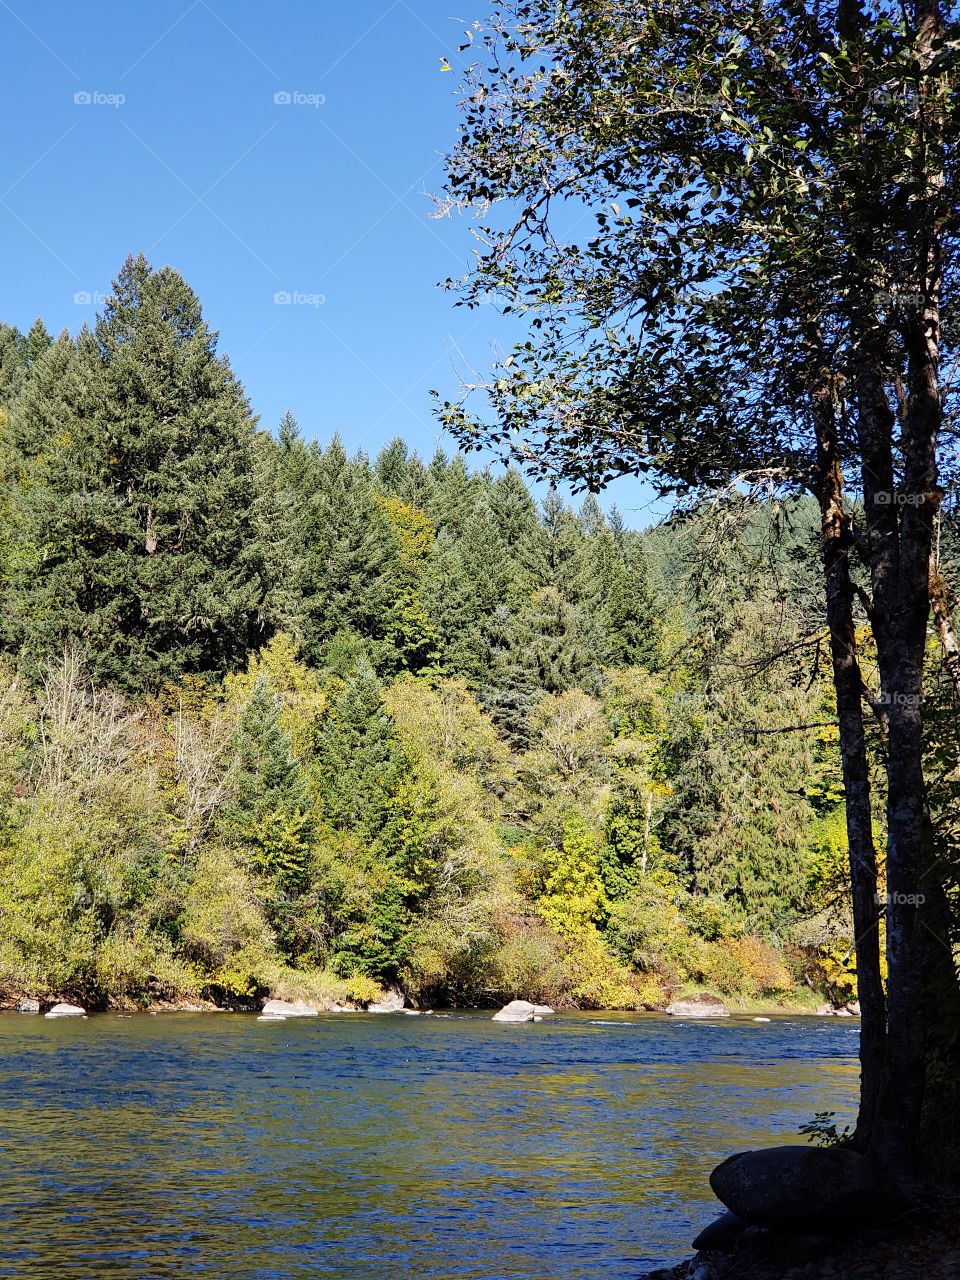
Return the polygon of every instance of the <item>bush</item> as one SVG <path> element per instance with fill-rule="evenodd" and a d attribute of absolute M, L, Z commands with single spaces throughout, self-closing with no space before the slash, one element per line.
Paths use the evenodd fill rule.
<path fill-rule="evenodd" d="M 794 979 L 780 953 L 770 944 L 754 936 L 748 935 L 721 943 L 703 943 L 701 979 L 727 995 L 753 998 L 782 996 L 794 988 Z"/>

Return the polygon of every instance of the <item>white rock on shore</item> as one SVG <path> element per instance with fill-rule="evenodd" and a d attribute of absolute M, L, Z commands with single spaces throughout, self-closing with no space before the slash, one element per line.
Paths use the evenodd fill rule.
<path fill-rule="evenodd" d="M 82 1017 L 86 1016 L 86 1011 L 81 1007 L 67 1003 L 61 1002 L 52 1007 L 45 1015 L 46 1018 L 75 1017 Z"/>
<path fill-rule="evenodd" d="M 316 1006 L 300 1001 L 289 1001 L 274 999 L 270 999 L 264 1002 L 261 1013 L 264 1018 L 279 1019 L 294 1017 L 318 1017 L 318 1010 Z"/>
<path fill-rule="evenodd" d="M 16 1007 L 18 1013 L 36 1014 L 40 1012 L 40 1002 L 32 998 L 24 998 L 19 1001 Z"/>
<path fill-rule="evenodd" d="M 382 1000 L 368 1005 L 367 1012 L 376 1014 L 397 1013 L 404 1010 L 405 998 L 403 994 L 399 989 L 394 988 L 387 990 Z"/>

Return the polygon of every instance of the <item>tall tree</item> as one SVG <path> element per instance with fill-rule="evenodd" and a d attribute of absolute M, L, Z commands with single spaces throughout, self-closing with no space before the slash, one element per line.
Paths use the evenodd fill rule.
<path fill-rule="evenodd" d="M 96 329 L 82 331 L 75 348 L 64 336 L 41 357 L 12 411 L 12 430 L 23 454 L 21 543 L 8 590 L 8 634 L 34 661 L 73 634 L 89 648 L 96 675 L 127 687 L 152 689 L 187 672 L 224 672 L 262 638 L 263 562 L 250 514 L 254 493 L 254 425 L 242 388 L 215 349 L 216 337 L 203 320 L 197 298 L 171 267 L 153 271 L 143 257 L 127 259 Z"/>
<path fill-rule="evenodd" d="M 938 505 L 938 440 L 943 411 L 941 299 L 952 288 L 957 246 L 957 116 L 947 106 L 956 77 L 957 13 L 937 0 L 861 5 L 854 0 L 814 7 L 783 2 L 749 8 L 729 0 L 648 8 L 613 0 L 555 8 L 545 0 L 504 0 L 482 39 L 483 53 L 468 74 L 461 139 L 448 164 L 450 201 L 512 211 L 509 225 L 489 227 L 465 296 L 470 303 L 496 288 L 530 315 L 535 337 L 506 356 L 489 383 L 492 422 L 448 404 L 442 416 L 472 448 L 492 445 L 543 474 L 599 487 L 617 474 L 647 472 L 674 493 L 748 482 L 811 491 L 821 510 L 824 577 L 841 739 L 863 1028 L 861 1109 L 856 1139 L 906 1180 L 917 1170 L 924 1081 L 924 930 L 920 910 L 925 838 L 921 705 L 932 519 Z M 887 738 L 887 1001 L 880 982 L 876 860 L 865 749 L 856 611 L 864 603 L 877 647 Z M 578 245 L 562 234 L 567 204 L 593 210 L 593 231 Z M 849 491 L 863 494 L 864 529 L 856 529 Z M 869 595 L 856 580 L 852 558 L 860 556 L 872 583 Z"/>

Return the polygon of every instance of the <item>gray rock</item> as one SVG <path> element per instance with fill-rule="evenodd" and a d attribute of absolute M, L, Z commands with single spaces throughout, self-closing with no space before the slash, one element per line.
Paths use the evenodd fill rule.
<path fill-rule="evenodd" d="M 537 1015 L 553 1014 L 555 1012 L 554 1008 L 548 1005 L 543 1005 L 535 1004 L 533 1007 L 534 1014 Z"/>
<path fill-rule="evenodd" d="M 816 1011 L 817 1016 L 832 1016 L 834 1013 L 834 1007 L 830 1004 L 821 1004 Z"/>
<path fill-rule="evenodd" d="M 522 1000 L 515 1000 L 510 1002 L 494 1015 L 492 1020 L 503 1022 L 528 1022 L 533 1020 L 535 1016 L 535 1007 L 532 1003 Z"/>
<path fill-rule="evenodd" d="M 846 1008 L 849 1013 L 854 1016 L 860 1016 L 861 1012 L 860 1004 L 859 1000 L 854 1000 L 846 1005 Z"/>
<path fill-rule="evenodd" d="M 62 1002 L 53 1006 L 45 1015 L 46 1018 L 75 1017 L 82 1017 L 86 1016 L 85 1010 L 81 1007 Z"/>
<path fill-rule="evenodd" d="M 827 1234 L 880 1224 L 903 1207 L 893 1193 L 886 1187 L 866 1157 L 845 1147 L 813 1148 L 798 1146 L 783 1146 L 738 1153 L 721 1164 L 710 1175 L 710 1187 L 725 1206 L 747 1223 L 799 1235 Z"/>
<path fill-rule="evenodd" d="M 257 1017 L 257 1022 L 283 1022 L 287 1021 L 286 1016 L 275 1014 L 262 1014 Z"/>
<path fill-rule="evenodd" d="M 696 1250 L 712 1250 L 726 1253 L 732 1251 L 747 1229 L 747 1223 L 733 1212 L 728 1210 L 698 1234 L 691 1246 Z"/>
<path fill-rule="evenodd" d="M 18 1013 L 37 1014 L 40 1010 L 40 1001 L 30 998 L 24 998 L 19 1001 L 16 1007 Z"/>
<path fill-rule="evenodd" d="M 405 998 L 402 992 L 397 988 L 388 988 L 383 997 L 380 1001 L 368 1005 L 367 1012 L 380 1014 L 385 1013 L 397 1013 L 403 1011 L 405 1003 Z"/>
<path fill-rule="evenodd" d="M 318 1010 L 316 1006 L 305 1002 L 270 999 L 264 1002 L 261 1013 L 265 1016 L 279 1018 L 300 1017 L 313 1017 L 318 1016 Z"/>
<path fill-rule="evenodd" d="M 712 994 L 700 991 L 692 996 L 675 1000 L 668 1005 L 666 1011 L 671 1016 L 694 1018 L 707 1018 L 726 1017 L 730 1016 L 722 1000 Z"/>

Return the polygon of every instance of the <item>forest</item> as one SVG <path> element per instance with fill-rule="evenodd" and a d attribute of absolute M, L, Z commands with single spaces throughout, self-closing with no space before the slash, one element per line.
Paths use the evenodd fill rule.
<path fill-rule="evenodd" d="M 27 333 L 0 328 L 2 664 L 0 670 L 0 981 L 3 996 L 69 997 L 98 1008 L 205 999 L 239 1008 L 267 995 L 364 1004 L 395 985 L 416 1005 L 491 1005 L 517 996 L 573 1008 L 660 1009 L 676 992 L 703 987 L 742 1008 L 842 1006 L 857 996 L 843 791 L 819 556 L 820 511 L 809 497 L 753 496 L 733 486 L 640 530 L 590 496 L 574 504 L 510 466 L 475 466 L 440 449 L 427 461 L 396 439 L 374 457 L 305 438 L 289 413 L 273 433 L 261 427 L 193 292 L 174 269 L 128 258 L 94 327 L 52 337 L 39 319 Z M 925 679 L 929 798 L 941 830 L 957 830 L 957 725 L 938 641 L 931 633 Z M 954 520 L 943 512 L 939 550 L 945 573 L 957 561 Z M 881 767 L 881 721 L 867 728 L 872 768 Z"/>

